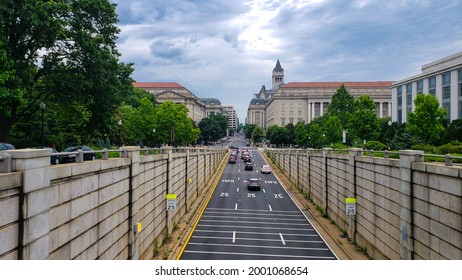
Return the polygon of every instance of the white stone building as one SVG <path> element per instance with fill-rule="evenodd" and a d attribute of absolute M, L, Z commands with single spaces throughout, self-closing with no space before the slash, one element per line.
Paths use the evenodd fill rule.
<path fill-rule="evenodd" d="M 415 107 L 413 102 L 417 95 L 426 93 L 434 95 L 439 101 L 442 108 L 447 109 L 447 118 L 449 122 L 458 119 L 462 118 L 462 52 L 457 53 L 449 56 L 424 65 L 421 68 L 422 73 L 393 83 L 392 88 L 392 101 L 393 105 L 392 120 L 401 123 L 407 122 L 408 113 L 414 111 Z"/>
<path fill-rule="evenodd" d="M 323 115 L 327 112 L 328 106 L 333 96 L 343 83 L 349 94 L 356 98 L 362 95 L 368 95 L 375 101 L 377 109 L 377 113 L 380 118 L 391 116 L 391 94 L 390 87 L 393 82 L 387 81 L 379 81 L 377 82 L 290 82 L 279 88 L 266 104 L 266 127 L 274 125 L 284 126 L 290 123 L 294 124 L 301 122 L 309 123 L 315 118 Z"/>

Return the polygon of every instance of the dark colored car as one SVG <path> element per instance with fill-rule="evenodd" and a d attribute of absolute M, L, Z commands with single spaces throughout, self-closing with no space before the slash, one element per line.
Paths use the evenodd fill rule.
<path fill-rule="evenodd" d="M 250 190 L 256 190 L 260 191 L 261 187 L 261 183 L 260 185 L 261 180 L 256 178 L 252 178 L 250 179 L 245 181 L 245 182 L 247 185 L 247 189 Z"/>
<path fill-rule="evenodd" d="M 77 152 L 79 149 L 85 152 L 86 151 L 93 151 L 90 147 L 86 146 L 71 146 L 73 147 L 69 147 L 64 150 L 63 149 L 63 153 L 70 152 Z M 62 158 L 62 163 L 72 162 L 76 162 L 76 159 L 77 155 L 63 155 Z M 83 155 L 83 159 L 86 160 L 95 160 L 96 158 L 96 154 L 94 153 L 84 153 Z"/>
<path fill-rule="evenodd" d="M 253 164 L 250 162 L 246 162 L 245 165 L 244 169 L 247 170 L 253 170 Z"/>
<path fill-rule="evenodd" d="M 12 144 L 6 143 L 0 143 L 0 151 L 5 150 L 14 150 L 15 148 Z"/>
<path fill-rule="evenodd" d="M 243 158 L 244 162 L 248 163 L 246 162 L 251 162 L 251 156 L 249 155 L 244 156 L 244 160 Z"/>
<path fill-rule="evenodd" d="M 232 163 L 236 163 L 236 160 L 237 156 L 230 155 L 232 156 L 229 157 L 229 161 L 227 162 Z"/>
<path fill-rule="evenodd" d="M 51 147 L 35 147 L 38 149 L 51 149 L 52 154 L 50 158 L 50 163 L 53 165 L 57 165 L 62 162 L 62 156 L 56 154 L 58 153 L 56 149 Z"/>

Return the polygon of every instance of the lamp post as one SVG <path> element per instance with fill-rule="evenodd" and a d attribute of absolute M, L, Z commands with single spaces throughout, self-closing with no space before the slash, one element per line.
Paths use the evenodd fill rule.
<path fill-rule="evenodd" d="M 44 102 L 42 101 L 39 106 L 40 106 L 40 109 L 42 113 L 41 120 L 41 146 L 43 149 L 44 145 L 44 111 L 46 106 Z"/>
<path fill-rule="evenodd" d="M 119 129 L 119 148 L 122 144 L 121 131 L 122 120 L 120 120 L 118 121 Z"/>
<path fill-rule="evenodd" d="M 391 128 L 392 122 L 390 119 L 388 122 L 389 129 L 388 142 L 388 149 L 390 152 L 391 146 Z"/>
<path fill-rule="evenodd" d="M 154 127 L 152 131 L 153 133 L 153 147 L 155 147 L 155 134 L 156 130 Z"/>

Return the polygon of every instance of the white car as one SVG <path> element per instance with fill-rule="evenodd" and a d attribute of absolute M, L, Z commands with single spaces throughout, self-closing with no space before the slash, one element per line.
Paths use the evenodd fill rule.
<path fill-rule="evenodd" d="M 269 165 L 262 165 L 261 168 L 261 173 L 271 174 L 271 170 Z"/>

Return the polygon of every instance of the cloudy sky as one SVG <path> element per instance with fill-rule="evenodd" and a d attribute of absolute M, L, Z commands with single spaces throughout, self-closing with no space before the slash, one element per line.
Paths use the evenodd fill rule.
<path fill-rule="evenodd" d="M 258 92 L 263 84 L 270 89 L 272 71 L 278 58 L 285 71 L 285 82 L 332 81 L 391 81 L 400 80 L 420 73 L 422 65 L 455 53 L 462 50 L 462 0 L 249 0 L 109 0 L 117 5 L 121 31 L 117 45 L 124 62 L 134 63 L 134 79 L 139 82 L 176 82 L 186 87 L 200 98 L 210 97 L 219 99 L 221 104 L 234 104 L 241 123 L 245 121 L 248 106 L 254 92 Z"/>

